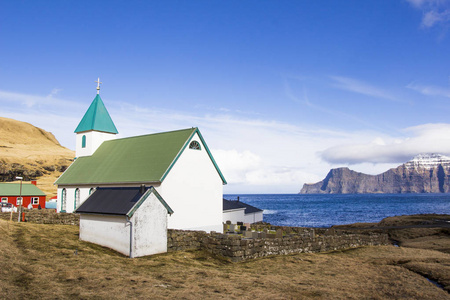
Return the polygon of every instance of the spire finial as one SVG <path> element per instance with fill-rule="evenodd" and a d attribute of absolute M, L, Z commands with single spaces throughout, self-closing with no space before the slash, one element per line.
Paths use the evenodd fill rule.
<path fill-rule="evenodd" d="M 97 94 L 101 93 L 100 92 L 100 84 L 103 82 L 100 82 L 99 76 L 97 81 L 95 81 L 97 84 Z"/>

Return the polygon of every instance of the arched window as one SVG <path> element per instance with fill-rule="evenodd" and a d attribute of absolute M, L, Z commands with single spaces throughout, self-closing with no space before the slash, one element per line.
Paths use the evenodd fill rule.
<path fill-rule="evenodd" d="M 95 188 L 90 188 L 89 193 L 90 196 L 94 191 L 95 193 Z"/>
<path fill-rule="evenodd" d="M 201 150 L 200 144 L 196 141 L 192 141 L 189 146 L 190 149 Z"/>
<path fill-rule="evenodd" d="M 86 137 L 84 134 L 82 137 L 82 148 L 85 148 L 86 146 Z"/>
<path fill-rule="evenodd" d="M 78 188 L 76 188 L 75 193 L 74 209 L 75 210 L 80 204 L 80 189 Z"/>
<path fill-rule="evenodd" d="M 66 203 L 67 199 L 66 195 L 67 193 L 65 188 L 62 189 L 61 198 L 61 212 L 66 212 Z"/>

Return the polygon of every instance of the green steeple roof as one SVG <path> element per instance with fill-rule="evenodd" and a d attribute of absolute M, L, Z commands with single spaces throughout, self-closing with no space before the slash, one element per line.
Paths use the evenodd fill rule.
<path fill-rule="evenodd" d="M 75 133 L 93 130 L 98 131 L 117 134 L 118 132 L 104 104 L 99 94 L 97 94 L 93 101 L 75 130 Z"/>

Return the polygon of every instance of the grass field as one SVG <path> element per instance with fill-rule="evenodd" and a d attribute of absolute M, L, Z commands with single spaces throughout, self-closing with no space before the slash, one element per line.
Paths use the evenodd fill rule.
<path fill-rule="evenodd" d="M 432 278 L 450 290 L 450 254 L 441 251 L 389 246 L 371 247 L 317 254 L 301 254 L 271 257 L 238 263 L 232 263 L 200 251 L 170 253 L 135 259 L 129 259 L 111 250 L 78 240 L 78 226 L 17 223 L 0 220 L 0 299 L 164 299 L 168 298 L 191 299 L 450 299 L 449 293 L 429 282 L 422 274 Z"/>

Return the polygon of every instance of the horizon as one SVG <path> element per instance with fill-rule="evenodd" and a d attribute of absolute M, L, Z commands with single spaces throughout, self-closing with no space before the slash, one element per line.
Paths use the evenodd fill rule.
<path fill-rule="evenodd" d="M 3 43 L 0 54 L 4 58 L 0 66 L 0 101 L 2 105 L 0 116 L 26 122 L 53 133 L 62 146 L 73 150 L 76 144 L 74 131 L 96 94 L 97 78 L 102 82 L 100 94 L 119 132 L 119 138 L 195 127 L 199 128 L 228 183 L 223 194 L 297 194 L 304 184 L 321 181 L 331 169 L 341 167 L 372 175 L 379 174 L 411 159 L 420 153 L 437 153 L 450 156 L 450 80 L 448 55 L 450 48 L 450 1 L 418 0 L 372 1 L 301 1 L 245 1 L 212 2 L 199 0 L 190 2 L 180 1 L 121 3 L 115 1 L 81 2 L 2 2 L 0 13 L 0 33 Z"/>

